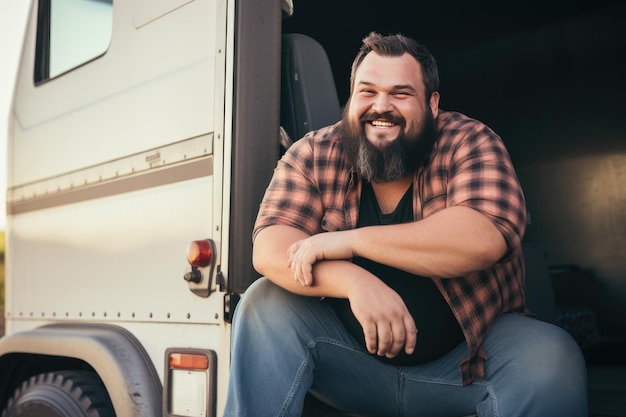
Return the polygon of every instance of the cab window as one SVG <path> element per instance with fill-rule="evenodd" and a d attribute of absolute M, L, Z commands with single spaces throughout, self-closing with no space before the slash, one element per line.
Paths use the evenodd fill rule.
<path fill-rule="evenodd" d="M 36 85 L 65 73 L 104 54 L 108 48 L 111 39 L 112 27 L 112 0 L 39 0 L 37 38 L 34 78 Z"/>

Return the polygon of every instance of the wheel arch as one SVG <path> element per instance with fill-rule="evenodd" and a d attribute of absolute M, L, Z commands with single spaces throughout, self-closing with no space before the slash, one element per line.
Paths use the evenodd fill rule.
<path fill-rule="evenodd" d="M 107 389 L 117 415 L 133 417 L 162 417 L 162 384 L 154 367 L 143 347 L 131 333 L 121 327 L 103 324 L 51 324 L 27 331 L 15 333 L 0 339 L 0 410 L 4 407 L 15 389 L 21 382 L 38 373 L 62 370 L 93 370 L 99 377 Z"/>

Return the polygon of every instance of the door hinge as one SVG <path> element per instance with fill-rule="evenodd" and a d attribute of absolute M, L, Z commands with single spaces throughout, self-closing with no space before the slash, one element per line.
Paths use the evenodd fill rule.
<path fill-rule="evenodd" d="M 224 296 L 224 311 L 223 318 L 224 316 L 224 321 L 228 323 L 232 323 L 232 321 L 235 311 L 237 305 L 241 297 L 240 294 L 232 293 L 226 293 Z"/>

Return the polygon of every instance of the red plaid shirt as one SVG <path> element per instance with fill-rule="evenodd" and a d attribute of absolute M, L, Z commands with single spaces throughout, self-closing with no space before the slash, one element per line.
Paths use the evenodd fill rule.
<path fill-rule="evenodd" d="M 487 358 L 481 347 L 482 341 L 494 322 L 502 313 L 511 312 L 527 313 L 524 298 L 524 267 L 521 241 L 527 224 L 524 197 L 509 155 L 499 136 L 484 124 L 459 113 L 441 111 L 437 119 L 438 136 L 427 162 L 415 173 L 413 203 L 414 217 L 417 222 L 449 206 L 467 206 L 487 216 L 500 231 L 507 242 L 508 250 L 503 258 L 489 269 L 458 278 L 432 279 L 447 301 L 456 317 L 468 344 L 469 356 L 460 364 L 464 384 L 469 384 L 473 379 L 484 379 L 484 362 Z M 340 134 L 339 123 L 310 133 L 293 145 L 279 162 L 260 207 L 254 233 L 267 226 L 277 224 L 293 226 L 310 234 L 351 229 L 357 225 L 362 183 L 345 156 Z"/>

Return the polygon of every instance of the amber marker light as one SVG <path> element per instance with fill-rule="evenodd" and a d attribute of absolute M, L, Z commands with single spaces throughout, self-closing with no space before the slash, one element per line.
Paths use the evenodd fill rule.
<path fill-rule="evenodd" d="M 170 368 L 175 369 L 200 370 L 205 370 L 209 368 L 209 361 L 207 356 L 203 354 L 194 354 L 176 353 L 172 353 L 169 358 Z"/>

